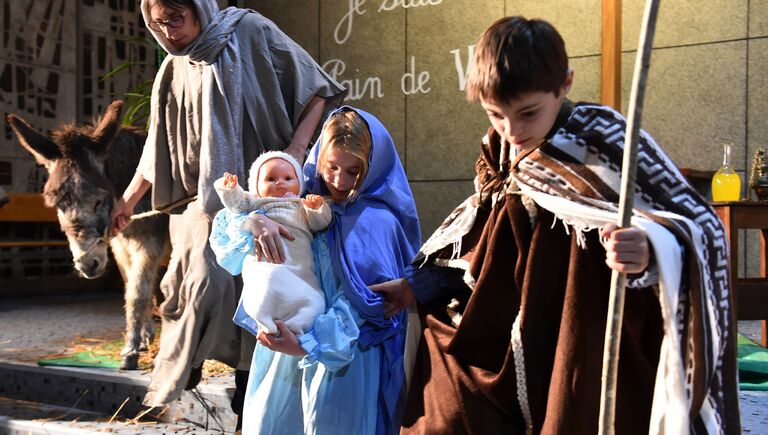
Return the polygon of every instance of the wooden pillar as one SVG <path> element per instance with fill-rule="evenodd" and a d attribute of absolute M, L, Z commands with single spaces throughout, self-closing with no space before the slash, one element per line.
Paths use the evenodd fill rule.
<path fill-rule="evenodd" d="M 602 0 L 602 22 L 601 73 L 601 103 L 620 111 L 621 107 L 621 25 L 622 18 L 621 9 L 621 0 Z"/>

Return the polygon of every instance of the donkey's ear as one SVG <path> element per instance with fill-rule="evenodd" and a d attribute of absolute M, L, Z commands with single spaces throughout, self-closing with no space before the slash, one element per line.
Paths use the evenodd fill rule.
<path fill-rule="evenodd" d="M 63 157 L 55 143 L 46 137 L 34 130 L 27 122 L 13 114 L 6 115 L 6 121 L 11 127 L 21 143 L 35 158 L 38 163 L 47 167 L 54 161 Z"/>
<path fill-rule="evenodd" d="M 97 154 L 104 152 L 108 147 L 117 133 L 120 127 L 120 111 L 124 101 L 118 100 L 112 102 L 106 111 L 99 124 L 94 131 L 92 138 L 92 145 L 93 151 Z"/>

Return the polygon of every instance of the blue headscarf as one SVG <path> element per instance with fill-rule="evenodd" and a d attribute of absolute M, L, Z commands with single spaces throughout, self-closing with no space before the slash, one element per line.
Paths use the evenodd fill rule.
<path fill-rule="evenodd" d="M 380 373 L 381 388 L 379 416 L 378 429 L 388 433 L 394 431 L 392 426 L 404 380 L 403 357 L 405 330 L 405 313 L 384 320 L 384 299 L 376 293 L 370 291 L 368 285 L 404 277 L 404 269 L 411 261 L 421 245 L 420 227 L 413 196 L 390 134 L 376 117 L 362 110 L 343 106 L 330 115 L 343 111 L 354 111 L 362 117 L 369 127 L 372 143 L 367 172 L 354 201 L 332 204 L 334 218 L 327 232 L 334 270 L 350 303 L 366 322 L 361 328 L 358 342 L 363 350 L 375 345 L 383 345 L 383 358 Z M 322 135 L 312 148 L 304 168 L 307 193 L 325 195 L 329 193 L 318 171 L 317 164 L 322 141 Z"/>

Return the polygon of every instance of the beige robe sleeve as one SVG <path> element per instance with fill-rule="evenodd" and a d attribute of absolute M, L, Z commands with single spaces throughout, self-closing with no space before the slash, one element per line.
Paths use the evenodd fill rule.
<path fill-rule="evenodd" d="M 320 208 L 316 210 L 306 206 L 301 202 L 303 213 L 307 221 L 309 227 L 312 232 L 317 232 L 326 229 L 330 224 L 332 220 L 332 214 L 331 209 L 327 202 L 324 199 Z"/>

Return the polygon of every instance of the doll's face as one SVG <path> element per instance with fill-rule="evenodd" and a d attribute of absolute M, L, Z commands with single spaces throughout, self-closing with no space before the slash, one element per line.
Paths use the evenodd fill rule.
<path fill-rule="evenodd" d="M 257 181 L 257 190 L 260 197 L 275 197 L 298 196 L 300 185 L 297 175 L 293 166 L 288 162 L 280 158 L 273 158 L 260 165 Z"/>

